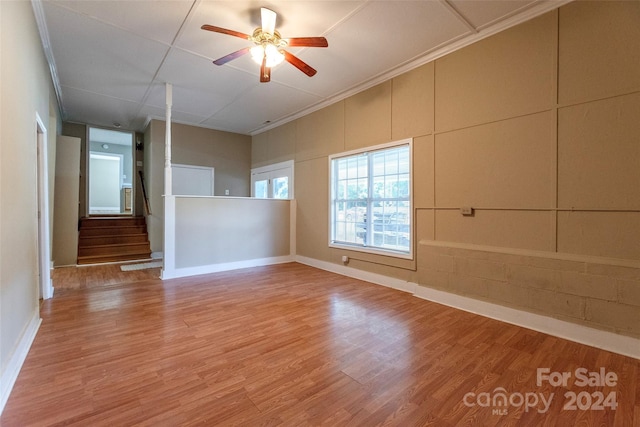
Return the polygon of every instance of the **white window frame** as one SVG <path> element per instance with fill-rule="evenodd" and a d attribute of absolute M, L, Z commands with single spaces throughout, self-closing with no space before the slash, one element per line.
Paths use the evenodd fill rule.
<path fill-rule="evenodd" d="M 286 161 L 269 165 L 251 169 L 251 197 L 255 197 L 255 185 L 256 179 L 260 176 L 269 180 L 269 184 L 268 194 L 272 195 L 272 180 L 279 177 L 288 176 L 288 199 L 294 199 L 294 160 Z"/>
<path fill-rule="evenodd" d="M 414 255 L 415 237 L 415 222 L 413 216 L 413 163 L 412 159 L 413 155 L 413 139 L 410 138 L 363 148 L 335 154 L 328 156 L 329 180 L 329 237 L 328 247 L 344 249 L 399 258 L 412 260 Z M 408 252 L 382 248 L 383 247 L 370 246 L 340 242 L 334 240 L 335 215 L 334 202 L 334 179 L 332 165 L 334 159 L 359 155 L 395 147 L 403 145 L 408 145 L 409 153 L 409 246 Z M 369 207 L 372 199 L 366 199 Z"/>

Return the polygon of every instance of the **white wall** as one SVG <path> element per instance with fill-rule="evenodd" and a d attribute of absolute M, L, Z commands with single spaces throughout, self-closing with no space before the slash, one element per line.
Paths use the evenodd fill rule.
<path fill-rule="evenodd" d="M 78 231 L 78 210 L 81 142 L 79 138 L 64 136 L 59 136 L 56 147 L 55 199 L 54 208 L 55 216 L 53 232 L 53 258 L 55 267 L 70 265 L 75 265 L 77 261 Z"/>
<path fill-rule="evenodd" d="M 121 212 L 121 177 L 121 165 L 122 161 L 119 156 L 115 156 L 107 155 L 108 157 L 90 155 L 90 169 L 91 173 L 90 186 L 90 210 L 95 209 L 112 209 L 116 212 Z"/>
<path fill-rule="evenodd" d="M 270 200 L 246 198 L 188 197 L 176 197 L 176 268 L 223 263 L 290 255 L 289 244 L 289 200 Z"/>
<path fill-rule="evenodd" d="M 0 129 L 0 386 L 0 410 L 3 407 L 15 377 L 37 328 L 39 317 L 38 307 L 37 190 L 36 113 L 50 126 L 57 123 L 58 111 L 50 111 L 50 102 L 53 92 L 48 67 L 43 54 L 31 4 L 25 1 L 15 2 L 0 1 Z M 55 129 L 47 129 L 49 145 L 49 158 L 55 159 Z M 53 194 L 49 191 L 49 200 L 53 201 Z M 51 189 L 54 181 L 49 180 Z"/>
<path fill-rule="evenodd" d="M 166 206 L 167 233 L 175 238 L 166 241 L 163 278 L 179 277 L 247 267 L 292 261 L 291 229 L 295 226 L 295 219 L 291 215 L 293 201 L 285 200 L 226 197 L 207 197 L 171 196 L 173 211 Z M 169 242 L 174 241 L 173 249 Z"/>

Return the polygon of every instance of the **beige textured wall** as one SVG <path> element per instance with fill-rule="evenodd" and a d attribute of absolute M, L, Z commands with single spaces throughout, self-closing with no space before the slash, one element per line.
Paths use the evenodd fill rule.
<path fill-rule="evenodd" d="M 37 159 L 35 131 L 37 113 L 47 127 L 49 157 L 55 159 L 55 139 L 58 111 L 51 104 L 53 89 L 30 2 L 3 2 L 0 6 L 0 121 L 3 125 L 0 129 L 0 380 L 9 379 L 11 373 L 7 373 L 6 369 L 31 322 L 35 322 L 38 317 L 38 273 L 39 269 L 37 247 L 38 236 L 37 215 Z M 49 202 L 53 201 L 53 180 L 49 180 Z"/>
<path fill-rule="evenodd" d="M 172 128 L 172 163 L 211 167 L 215 168 L 214 195 L 219 196 L 225 195 L 225 190 L 229 190 L 229 196 L 250 197 L 251 137 L 243 135 L 173 123 Z M 166 126 L 164 121 L 152 120 L 144 135 L 144 174 L 153 215 L 147 216 L 147 224 L 152 252 L 159 252 L 163 251 L 163 211 L 165 140 Z"/>
<path fill-rule="evenodd" d="M 253 137 L 253 167 L 288 159 L 296 159 L 297 254 L 338 264 L 340 254 L 349 254 L 351 267 L 413 281 L 428 286 L 624 334 L 640 337 L 640 97 L 640 2 L 576 2 L 502 32 L 288 124 Z M 392 258 L 328 248 L 328 155 L 413 136 L 415 231 L 416 257 L 411 263 Z M 463 218 L 458 209 L 463 206 L 475 207 L 475 216 Z M 292 127 L 296 127 L 295 141 L 291 141 Z"/>

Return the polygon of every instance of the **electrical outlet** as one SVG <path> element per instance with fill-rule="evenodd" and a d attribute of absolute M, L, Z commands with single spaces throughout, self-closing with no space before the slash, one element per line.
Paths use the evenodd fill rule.
<path fill-rule="evenodd" d="M 463 216 L 472 216 L 474 213 L 474 209 L 471 207 L 462 207 L 461 206 L 460 211 Z"/>
<path fill-rule="evenodd" d="M 227 197 L 230 193 L 231 192 L 227 189 L 225 189 L 225 195 L 227 195 Z"/>

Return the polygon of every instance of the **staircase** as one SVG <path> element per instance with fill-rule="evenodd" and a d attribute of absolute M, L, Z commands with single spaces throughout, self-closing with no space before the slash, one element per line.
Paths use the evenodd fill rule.
<path fill-rule="evenodd" d="M 104 217 L 86 217 L 80 219 L 78 246 L 78 264 L 88 264 L 114 262 L 132 260 L 146 260 L 151 258 L 151 251 L 144 217 L 130 217 L 106 216 Z"/>

